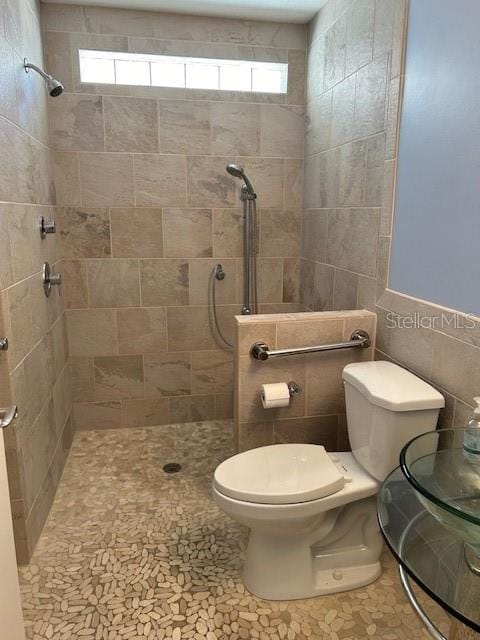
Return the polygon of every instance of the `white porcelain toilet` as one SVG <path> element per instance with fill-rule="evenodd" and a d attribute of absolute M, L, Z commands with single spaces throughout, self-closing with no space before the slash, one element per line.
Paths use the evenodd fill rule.
<path fill-rule="evenodd" d="M 243 577 L 245 585 L 253 594 L 265 599 L 282 600 L 305 598 L 352 589 L 373 582 L 381 573 L 380 558 L 382 543 L 376 516 L 376 495 L 382 480 L 397 466 L 401 447 L 417 435 L 435 429 L 440 408 L 444 406 L 444 397 L 429 385 L 411 373 L 392 363 L 379 361 L 349 364 L 343 371 L 348 429 L 352 452 L 326 452 L 322 445 L 282 444 L 258 448 L 233 456 L 219 465 L 214 474 L 213 493 L 217 505 L 234 519 L 251 528 Z"/>

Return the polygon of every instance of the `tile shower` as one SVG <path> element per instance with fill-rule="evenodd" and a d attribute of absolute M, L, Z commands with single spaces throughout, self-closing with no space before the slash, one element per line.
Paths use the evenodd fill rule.
<path fill-rule="evenodd" d="M 429 307 L 387 291 L 405 20 L 404 0 L 330 0 L 308 27 L 52 4 L 38 6 L 34 0 L 0 2 L 0 63 L 5 84 L 0 93 L 0 144 L 12 153 L 0 155 L 0 273 L 3 332 L 10 339 L 10 351 L 0 358 L 2 404 L 17 403 L 21 409 L 15 429 L 5 434 L 17 549 L 29 638 L 70 638 L 73 633 L 110 640 L 104 629 L 117 623 L 143 637 L 201 637 L 266 638 L 349 637 L 426 638 L 401 595 L 388 557 L 383 581 L 356 594 L 315 603 L 268 607 L 242 590 L 235 558 L 244 548 L 245 532 L 224 519 L 213 533 L 219 515 L 209 501 L 207 487 L 213 466 L 234 450 L 272 442 L 309 441 L 332 447 L 347 445 L 343 406 L 265 421 L 248 413 L 248 396 L 231 353 L 216 347 L 209 325 L 206 284 L 212 267 L 221 261 L 227 276 L 218 289 L 220 322 L 229 339 L 253 324 L 252 343 L 274 327 L 302 324 L 302 341 L 317 312 L 336 312 L 325 337 L 344 331 L 351 317 L 341 309 L 361 309 L 355 319 L 377 332 L 377 358 L 391 358 L 432 381 L 448 399 L 442 426 L 461 424 L 480 380 L 476 361 L 479 332 L 413 330 L 407 345 L 402 333 L 387 326 L 387 312 L 403 316 Z M 81 84 L 78 65 L 78 48 L 289 62 L 289 84 L 286 96 L 199 90 Z M 262 316 L 235 324 L 242 297 L 243 242 L 238 182 L 224 172 L 228 161 L 243 164 L 258 190 L 260 216 L 259 299 Z M 162 581 L 149 578 L 137 590 L 128 571 L 141 572 L 140 546 L 149 554 L 152 544 L 165 544 L 176 541 L 165 553 L 176 560 Z M 90 564 L 92 554 L 111 571 L 129 557 L 115 580 L 130 582 L 121 595 L 122 616 L 97 606 L 102 598 L 117 603 Z M 41 62 L 43 51 L 46 69 L 65 83 L 65 94 L 53 101 L 20 67 L 24 55 Z M 180 491 L 160 474 L 159 460 L 183 453 L 187 475 Z M 62 292 L 46 299 L 37 284 L 44 259 L 63 275 Z M 221 570 L 211 569 L 202 537 L 208 535 L 226 559 Z M 56 220 L 58 233 L 42 241 L 36 227 L 40 214 Z M 229 441 L 235 385 L 240 389 L 235 446 Z M 199 509 L 208 513 L 199 532 L 187 496 L 197 495 Z M 469 388 L 460 387 L 447 361 L 468 374 Z M 151 589 L 162 604 L 158 610 L 136 601 L 152 599 Z M 169 496 L 159 507 L 148 483 Z M 32 555 L 58 488 L 57 498 L 32 560 Z M 153 541 L 152 518 L 166 523 Z M 52 591 L 52 566 L 56 587 L 48 605 L 41 594 Z M 92 477 L 99 479 L 98 502 L 92 494 Z M 78 433 L 61 482 L 74 431 Z M 302 399 L 312 400 L 317 379 Z M 189 531 L 197 541 L 187 552 Z M 65 610 L 73 622 L 58 621 Z M 205 623 L 205 611 L 216 623 Z"/>

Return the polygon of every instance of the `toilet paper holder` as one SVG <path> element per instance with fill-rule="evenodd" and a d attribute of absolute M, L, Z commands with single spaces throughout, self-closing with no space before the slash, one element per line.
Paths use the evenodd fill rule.
<path fill-rule="evenodd" d="M 291 398 L 295 395 L 301 393 L 302 389 L 301 388 L 296 382 L 292 381 L 291 381 L 287 384 L 289 392 Z"/>

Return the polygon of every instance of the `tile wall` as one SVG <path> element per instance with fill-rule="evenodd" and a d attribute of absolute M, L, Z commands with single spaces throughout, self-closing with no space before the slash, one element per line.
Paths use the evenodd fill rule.
<path fill-rule="evenodd" d="M 55 150 L 58 215 L 66 284 L 65 299 L 73 381 L 75 427 L 80 428 L 127 427 L 228 417 L 232 416 L 233 356 L 217 347 L 210 329 L 207 305 L 208 277 L 216 261 L 222 262 L 227 278 L 218 284 L 219 317 L 226 337 L 234 338 L 234 314 L 239 313 L 242 290 L 242 213 L 239 198 L 240 181 L 225 174 L 227 162 L 241 162 L 257 188 L 260 223 L 259 296 L 262 312 L 300 310 L 298 282 L 303 194 L 305 51 L 305 26 L 45 4 L 43 10 L 46 59 L 50 71 L 62 78 L 67 90 L 61 99 L 50 102 L 50 141 Z M 291 70 L 287 95 L 279 95 L 82 84 L 79 77 L 78 48 L 288 62 Z"/>
<path fill-rule="evenodd" d="M 330 0 L 309 26 L 307 94 L 307 130 L 305 182 L 304 240 L 302 250 L 301 300 L 310 309 L 367 308 L 378 313 L 376 359 L 391 359 L 432 383 L 446 397 L 446 409 L 442 412 L 439 424 L 443 427 L 462 427 L 471 412 L 472 398 L 480 393 L 480 321 L 453 310 L 402 295 L 388 289 L 388 274 L 392 228 L 394 193 L 406 26 L 407 1 L 403 0 Z"/>
<path fill-rule="evenodd" d="M 356 311 L 262 315 L 237 318 L 237 333 L 238 357 L 236 361 L 235 428 L 238 450 L 244 450 L 275 443 L 302 442 L 324 445 L 328 450 L 348 450 L 342 370 L 349 363 L 361 360 L 373 360 L 376 326 L 376 314 L 365 310 Z M 277 349 L 324 344 L 348 340 L 356 329 L 366 330 L 371 335 L 372 348 L 328 352 L 280 358 L 264 362 L 253 359 L 250 354 L 251 346 L 256 342 L 264 342 L 272 349 Z M 260 394 L 262 384 L 296 381 L 302 391 L 293 397 L 289 407 L 280 409 L 263 409 Z"/>
<path fill-rule="evenodd" d="M 3 0 L 0 5 L 0 279 L 2 316 L 1 334 L 9 339 L 9 351 L 0 353 L 0 405 L 6 407 L 13 403 L 18 404 L 18 418 L 14 425 L 4 430 L 18 561 L 23 563 L 28 561 L 49 511 L 72 439 L 70 373 L 67 364 L 67 344 L 63 297 L 55 290 L 49 299 L 44 296 L 41 271 L 43 262 L 47 259 L 55 269 L 61 270 L 58 235 L 50 235 L 42 241 L 38 228 L 39 216 L 56 218 L 52 152 L 48 144 L 47 95 L 44 84 L 37 74 L 23 72 L 23 57 L 41 66 L 43 62 L 39 8 L 34 0 Z"/>

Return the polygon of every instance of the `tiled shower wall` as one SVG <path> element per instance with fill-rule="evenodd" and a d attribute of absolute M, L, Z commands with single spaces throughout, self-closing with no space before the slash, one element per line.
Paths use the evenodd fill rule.
<path fill-rule="evenodd" d="M 391 211 L 399 80 L 401 64 L 404 7 L 404 0 L 330 0 L 309 25 L 307 94 L 307 129 L 305 157 L 305 201 L 301 299 L 308 308 L 315 310 L 373 308 L 378 274 L 384 269 L 385 243 L 379 235 L 383 236 L 385 224 L 381 211 Z"/>
<path fill-rule="evenodd" d="M 56 178 L 66 286 L 65 297 L 77 428 L 137 426 L 232 416 L 233 355 L 216 347 L 209 327 L 207 295 L 209 273 L 216 262 L 223 263 L 226 279 L 218 284 L 219 317 L 226 337 L 234 338 L 234 314 L 239 314 L 242 290 L 242 215 L 239 197 L 240 181 L 225 174 L 227 162 L 243 163 L 256 188 L 260 213 L 259 297 L 262 312 L 300 310 L 298 284 L 303 189 L 305 53 L 305 26 L 263 23 L 48 4 L 43 6 L 46 57 L 49 70 L 63 80 L 67 91 L 50 105 L 50 136 L 56 152 Z M 279 95 L 80 84 L 77 51 L 81 48 L 287 62 L 290 66 L 288 95 Z"/>
<path fill-rule="evenodd" d="M 342 370 L 348 364 L 356 361 L 373 359 L 376 328 L 376 314 L 365 310 L 335 312 L 278 314 L 274 316 L 262 315 L 237 318 L 237 333 L 238 357 L 236 362 L 235 427 L 237 446 L 240 451 L 276 443 L 303 442 L 323 445 L 330 451 L 341 451 L 349 448 L 346 424 L 344 390 L 342 380 Z M 372 347 L 365 349 L 353 349 L 285 357 L 263 362 L 253 359 L 249 353 L 254 342 L 265 342 L 272 350 L 332 343 L 348 340 L 356 329 L 366 330 L 370 334 Z M 291 398 L 290 406 L 280 409 L 263 409 L 260 395 L 262 384 L 294 381 L 301 390 Z"/>
<path fill-rule="evenodd" d="M 401 97 L 407 2 L 403 0 L 330 0 L 310 25 L 308 52 L 306 178 L 301 300 L 311 309 L 367 308 L 377 312 L 377 358 L 394 360 L 432 383 L 446 397 L 446 409 L 441 413 L 440 426 L 461 428 L 471 410 L 472 400 L 480 391 L 480 322 L 465 318 L 463 314 L 388 290 L 388 273 L 392 230 L 394 186 L 398 143 L 399 108 Z"/>
<path fill-rule="evenodd" d="M 47 93 L 40 77 L 32 73 L 24 74 L 23 57 L 39 65 L 43 65 L 39 7 L 34 0 L 4 0 L 0 6 L 0 277 L 3 318 L 1 333 L 9 339 L 9 351 L 0 353 L 1 386 L 0 391 L 0 406 L 6 407 L 13 403 L 18 404 L 18 419 L 13 425 L 4 430 L 17 555 L 21 564 L 28 560 L 48 514 L 71 442 L 71 393 L 63 305 L 63 299 L 56 290 L 48 299 L 44 296 L 41 273 L 43 261 L 48 260 L 55 269 L 59 269 L 58 235 L 50 235 L 42 241 L 37 224 L 40 216 L 55 217 L 55 194 L 52 157 L 48 144 Z"/>

